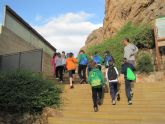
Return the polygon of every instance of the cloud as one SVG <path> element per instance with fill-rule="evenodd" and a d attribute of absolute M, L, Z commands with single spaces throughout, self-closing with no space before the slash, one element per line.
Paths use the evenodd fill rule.
<path fill-rule="evenodd" d="M 44 25 L 40 26 L 34 26 L 34 28 L 50 42 L 57 50 L 61 52 L 61 51 L 72 52 L 76 54 L 78 53 L 81 47 L 85 45 L 85 41 L 87 37 L 93 30 L 98 28 L 102 26 L 102 24 L 95 24 L 89 21 L 89 19 L 93 17 L 93 14 L 91 14 L 83 12 L 78 12 L 80 13 L 68 13 L 61 15 L 57 17 L 54 17 L 48 20 Z"/>
<path fill-rule="evenodd" d="M 38 14 L 35 18 L 35 21 L 42 21 L 43 20 L 43 16 L 39 15 Z"/>

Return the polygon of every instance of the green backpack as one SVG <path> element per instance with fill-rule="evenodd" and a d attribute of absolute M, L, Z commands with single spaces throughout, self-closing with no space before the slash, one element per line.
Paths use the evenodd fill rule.
<path fill-rule="evenodd" d="M 132 81 L 136 80 L 136 77 L 133 71 L 128 67 L 127 70 L 127 80 L 131 80 Z"/>
<path fill-rule="evenodd" d="M 91 72 L 89 76 L 91 77 L 91 86 L 93 87 L 102 85 L 101 84 L 101 80 L 98 74 L 98 73 L 95 72 Z"/>

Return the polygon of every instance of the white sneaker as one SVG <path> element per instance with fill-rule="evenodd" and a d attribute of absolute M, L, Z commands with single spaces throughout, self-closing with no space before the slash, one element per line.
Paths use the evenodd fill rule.
<path fill-rule="evenodd" d="M 132 100 L 128 101 L 128 105 L 132 105 L 132 101 L 130 101 Z"/>
<path fill-rule="evenodd" d="M 112 102 L 112 105 L 116 105 L 116 101 L 114 99 Z"/>

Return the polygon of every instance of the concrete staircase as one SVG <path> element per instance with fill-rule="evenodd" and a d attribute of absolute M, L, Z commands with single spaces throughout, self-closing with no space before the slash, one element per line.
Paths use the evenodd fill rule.
<path fill-rule="evenodd" d="M 69 89 L 69 85 L 65 85 L 65 89 L 63 95 L 62 93 L 63 101 L 63 105 L 60 110 L 61 112 L 61 116 L 54 117 L 50 117 L 48 118 L 49 122 L 49 124 L 165 124 L 165 82 L 162 82 L 158 83 L 135 83 L 133 102 L 133 105 L 128 105 L 127 100 L 125 95 L 124 84 L 121 85 L 121 99 L 115 106 L 111 104 L 111 99 L 109 93 L 105 93 L 105 96 L 103 105 L 99 107 L 99 111 L 94 113 L 93 109 L 93 105 L 91 97 L 91 90 L 89 85 L 87 84 L 75 84 L 75 88 L 73 89 Z"/>

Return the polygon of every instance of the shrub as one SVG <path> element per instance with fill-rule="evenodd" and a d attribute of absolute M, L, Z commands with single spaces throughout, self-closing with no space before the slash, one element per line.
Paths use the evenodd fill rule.
<path fill-rule="evenodd" d="M 146 52 L 142 52 L 142 54 L 141 52 L 137 61 L 137 70 L 141 73 L 149 73 L 153 71 L 154 70 L 154 66 L 152 62 L 152 59 L 150 54 Z"/>
<path fill-rule="evenodd" d="M 17 70 L 18 71 L 10 72 L 1 72 L 0 75 L 0 110 L 5 112 L 14 113 L 38 113 L 42 111 L 44 107 L 48 106 L 52 106 L 59 107 L 60 103 L 60 91 L 61 89 L 56 86 L 49 81 L 42 78 L 43 77 L 39 74 L 30 72 L 29 71 Z"/>
<path fill-rule="evenodd" d="M 116 64 L 116 65 L 120 70 L 121 65 L 121 61 L 123 57 L 123 51 L 124 47 L 121 41 L 125 38 L 127 37 L 131 40 L 129 41 L 133 43 L 136 45 L 140 44 L 147 47 L 148 48 L 152 48 L 154 45 L 153 31 L 152 31 L 150 26 L 143 26 L 145 25 L 137 26 L 134 25 L 130 22 L 128 23 L 122 27 L 120 31 L 114 36 L 110 39 L 105 40 L 105 41 L 98 45 L 94 45 L 89 47 L 86 52 L 87 52 L 88 55 L 93 55 L 96 50 L 103 56 L 104 51 L 109 50 L 110 52 L 113 56 L 115 60 Z M 148 43 L 150 46 L 148 47 Z"/>

